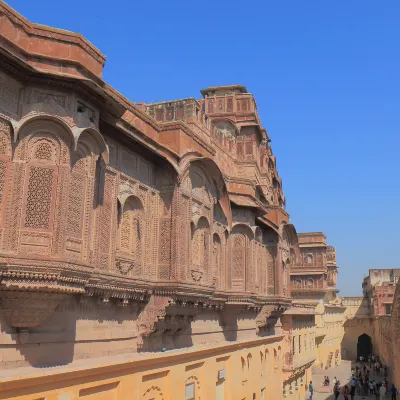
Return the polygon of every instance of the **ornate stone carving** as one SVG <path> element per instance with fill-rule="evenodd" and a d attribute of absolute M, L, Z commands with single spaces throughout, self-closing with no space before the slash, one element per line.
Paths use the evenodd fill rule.
<path fill-rule="evenodd" d="M 252 96 L 243 89 L 230 91 L 222 96 L 210 94 L 203 100 L 188 100 L 155 105 L 133 105 L 99 79 L 95 93 L 89 77 L 85 84 L 42 74 L 36 62 L 28 67 L 25 77 L 22 57 L 13 71 L 26 86 L 0 73 L 0 110 L 11 123 L 0 120 L 0 261 L 2 309 L 11 325 L 22 328 L 38 326 L 64 297 L 73 294 L 94 297 L 91 305 L 111 310 L 117 303 L 119 312 L 128 308 L 135 318 L 136 306 L 153 297 L 138 315 L 138 333 L 144 339 L 158 334 L 164 339 L 188 328 L 198 312 L 215 313 L 226 304 L 234 310 L 236 321 L 238 313 L 249 313 L 250 319 L 278 293 L 277 248 L 263 240 L 266 230 L 257 218 L 262 213 L 273 212 L 272 222 L 288 217 L 277 205 L 284 198 L 265 130 L 261 127 Z M 28 33 L 39 32 L 45 49 L 45 36 L 82 45 L 82 38 L 32 27 L 26 20 L 15 18 L 16 28 Z M 266 168 L 259 168 L 259 141 L 263 141 L 263 162 L 271 164 L 268 178 Z M 116 111 L 110 119 L 95 104 L 106 104 Z M 263 327 L 271 313 L 263 308 L 256 325 Z M 112 150 L 112 166 L 107 165 L 104 135 Z M 260 202 L 263 195 L 276 194 L 275 206 Z M 249 204 L 234 204 L 234 195 L 250 198 Z M 211 111 L 222 115 L 206 115 L 207 101 Z M 3 67 L 15 61 L 7 59 L 0 61 Z M 233 218 L 242 228 L 232 228 Z M 49 57 L 41 57 L 44 69 Z M 117 111 L 126 110 L 120 119 Z M 32 68 L 38 68 L 33 77 Z M 281 256 L 287 258 L 283 248 Z"/>
<path fill-rule="evenodd" d="M 21 84 L 5 74 L 0 71 L 0 111 L 7 115 L 15 117 L 18 112 L 19 95 L 21 88 Z"/>
<path fill-rule="evenodd" d="M 276 313 L 277 307 L 273 305 L 264 305 L 261 309 L 256 318 L 256 324 L 258 328 L 262 328 L 267 326 L 268 322 L 268 320 L 275 311 Z"/>
<path fill-rule="evenodd" d="M 195 270 L 191 270 L 191 276 L 194 282 L 201 282 L 201 280 L 203 276 L 203 272 L 201 271 Z"/>
<path fill-rule="evenodd" d="M 166 314 L 166 307 L 171 303 L 172 299 L 168 297 L 152 296 L 149 302 L 140 314 L 138 320 L 138 324 L 139 334 L 141 337 L 150 335 L 156 331 L 156 323 L 164 319 Z"/>
<path fill-rule="evenodd" d="M 127 275 L 130 271 L 134 269 L 136 265 L 135 261 L 131 261 L 127 260 L 117 259 L 116 264 L 117 268 L 123 275 Z"/>
<path fill-rule="evenodd" d="M 48 168 L 36 167 L 32 166 L 29 173 L 27 198 L 26 205 L 26 213 L 24 226 L 30 228 L 48 230 L 50 227 L 50 221 L 52 201 L 52 195 L 53 181 L 55 173 L 54 169 Z"/>

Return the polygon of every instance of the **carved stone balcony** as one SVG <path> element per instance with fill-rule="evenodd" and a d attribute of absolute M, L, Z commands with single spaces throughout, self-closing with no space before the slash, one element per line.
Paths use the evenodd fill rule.
<path fill-rule="evenodd" d="M 290 267 L 290 271 L 292 275 L 300 275 L 310 273 L 315 274 L 319 273 L 323 274 L 327 273 L 327 267 L 323 265 L 309 265 L 305 264 L 307 265 L 294 265 Z"/>
<path fill-rule="evenodd" d="M 291 353 L 287 353 L 285 357 L 285 363 L 284 363 L 282 368 L 284 372 L 298 373 L 299 370 L 304 370 L 310 366 L 315 360 L 316 359 L 315 355 L 306 355 L 302 357 L 299 357 L 302 355 L 297 355 L 293 356 Z"/>

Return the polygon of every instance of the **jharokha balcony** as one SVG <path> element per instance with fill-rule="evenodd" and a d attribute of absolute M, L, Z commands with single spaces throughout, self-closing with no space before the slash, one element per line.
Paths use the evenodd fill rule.
<path fill-rule="evenodd" d="M 293 297 L 301 297 L 309 295 L 321 295 L 325 293 L 328 289 L 327 282 L 322 275 L 312 276 L 304 276 L 306 275 L 298 276 L 293 276 L 292 274 L 291 281 L 291 293 Z"/>

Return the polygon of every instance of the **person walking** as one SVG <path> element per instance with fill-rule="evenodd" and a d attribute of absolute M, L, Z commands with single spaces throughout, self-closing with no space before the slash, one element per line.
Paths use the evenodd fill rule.
<path fill-rule="evenodd" d="M 343 388 L 342 393 L 345 400 L 348 400 L 349 394 L 350 393 L 349 390 L 348 386 L 346 384 Z"/>
<path fill-rule="evenodd" d="M 380 384 L 379 382 L 376 382 L 375 387 L 375 394 L 376 400 L 379 400 L 379 396 Z"/>
<path fill-rule="evenodd" d="M 314 391 L 312 381 L 310 381 L 309 388 L 310 396 L 310 400 L 313 400 L 314 399 L 313 394 Z"/>
<path fill-rule="evenodd" d="M 359 378 L 357 381 L 357 392 L 360 396 L 361 395 L 362 385 L 361 386 L 361 381 Z"/>
<path fill-rule="evenodd" d="M 351 385 L 350 393 L 351 399 L 352 400 L 354 400 L 355 396 L 356 388 L 356 386 Z"/>
<path fill-rule="evenodd" d="M 392 386 L 390 390 L 391 395 L 391 399 L 394 400 L 398 399 L 397 398 L 398 391 L 397 390 L 395 386 L 394 385 L 393 383 Z"/>
<path fill-rule="evenodd" d="M 333 392 L 335 390 L 335 386 L 337 382 L 337 380 L 336 376 L 334 377 L 332 383 L 333 381 Z"/>
<path fill-rule="evenodd" d="M 337 400 L 340 394 L 340 390 L 339 381 L 337 381 L 334 386 L 334 392 L 335 400 Z"/>
<path fill-rule="evenodd" d="M 379 390 L 379 395 L 380 395 L 379 399 L 382 400 L 386 399 L 385 398 L 386 392 L 386 388 L 384 384 L 383 383 Z"/>

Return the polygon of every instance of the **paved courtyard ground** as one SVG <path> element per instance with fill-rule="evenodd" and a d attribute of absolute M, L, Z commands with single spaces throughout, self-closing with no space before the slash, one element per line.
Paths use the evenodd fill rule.
<path fill-rule="evenodd" d="M 328 370 L 320 370 L 320 372 L 313 372 L 313 383 L 316 390 L 313 400 L 333 400 L 334 396 L 332 392 L 333 388 L 331 385 L 329 394 L 320 392 L 329 388 L 323 387 L 324 376 L 328 375 L 332 383 L 333 378 L 335 377 L 340 380 L 341 384 L 342 385 L 349 382 L 351 378 L 351 362 L 343 361 L 339 366 L 332 368 Z M 367 396 L 362 396 L 356 395 L 354 399 L 359 400 L 364 399 L 375 400 L 375 395 Z M 377 381 L 383 381 L 383 377 L 379 377 L 372 375 L 372 379 L 374 379 Z M 338 400 L 342 400 L 344 399 L 342 395 L 340 395 Z M 388 394 L 386 398 L 389 399 L 392 397 Z"/>

